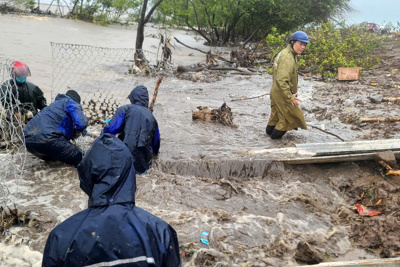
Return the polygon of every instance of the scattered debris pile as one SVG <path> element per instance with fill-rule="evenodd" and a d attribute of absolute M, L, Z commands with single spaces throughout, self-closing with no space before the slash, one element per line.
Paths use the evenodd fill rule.
<path fill-rule="evenodd" d="M 33 212 L 29 211 L 25 212 L 19 212 L 17 208 L 12 209 L 8 207 L 4 208 L 3 206 L 0 206 L 0 232 L 2 233 L 6 232 L 9 228 L 16 225 L 21 226 L 27 225 L 30 226 L 35 226 L 37 221 L 35 218 L 37 214 Z"/>
<path fill-rule="evenodd" d="M 218 52 L 214 54 L 210 51 L 206 52 L 196 48 L 193 48 L 183 43 L 176 38 L 175 39 L 177 42 L 189 48 L 200 52 L 206 55 L 205 63 L 197 64 L 189 66 L 178 66 L 175 72 L 175 74 L 178 78 L 188 80 L 195 82 L 199 81 L 204 82 L 213 82 L 217 80 L 220 80 L 222 75 L 225 76 L 228 74 L 252 75 L 260 74 L 258 69 L 251 68 L 255 63 L 259 63 L 256 57 L 261 58 L 265 58 L 265 53 L 256 56 L 255 49 L 246 49 L 242 48 L 234 50 L 230 53 L 230 59 L 223 58 L 223 52 Z"/>
<path fill-rule="evenodd" d="M 211 110 L 207 107 L 198 106 L 199 111 L 193 111 L 192 114 L 192 119 L 194 120 L 198 120 L 196 119 L 202 120 L 206 122 L 211 122 L 209 121 L 217 122 L 221 123 L 221 124 L 236 128 L 237 128 L 237 125 L 233 123 L 233 115 L 231 111 L 231 108 L 224 103 L 223 104 L 220 108 Z"/>
<path fill-rule="evenodd" d="M 352 232 L 351 239 L 357 246 L 373 254 L 378 255 L 383 258 L 393 257 L 400 254 L 400 236 L 397 234 L 400 229 L 400 212 L 399 208 L 400 198 L 400 176 L 386 176 L 384 168 L 381 173 L 377 173 L 372 169 L 377 167 L 373 164 L 369 164 L 370 171 L 364 172 L 359 177 L 352 181 L 349 190 L 346 190 L 349 197 L 358 196 L 355 202 L 354 208 L 359 215 L 355 217 L 339 216 L 345 224 L 349 224 Z M 382 161 L 382 157 L 378 156 L 375 160 Z"/>

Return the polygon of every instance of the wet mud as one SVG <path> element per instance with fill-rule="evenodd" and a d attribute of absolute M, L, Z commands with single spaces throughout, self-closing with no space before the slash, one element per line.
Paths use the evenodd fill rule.
<path fill-rule="evenodd" d="M 208 82 L 183 80 L 172 75 L 165 77 L 159 89 L 154 114 L 158 121 L 161 135 L 161 150 L 148 174 L 137 176 L 136 205 L 147 210 L 171 224 L 178 235 L 183 266 L 293 266 L 315 262 L 304 262 L 304 258 L 311 258 L 317 262 L 368 259 L 396 256 L 400 250 L 399 221 L 400 179 L 385 176 L 381 166 L 375 162 L 359 162 L 306 165 L 289 165 L 274 161 L 283 156 L 269 153 L 250 155 L 245 151 L 289 147 L 302 143 L 341 142 L 338 138 L 311 127 L 307 130 L 290 131 L 280 140 L 275 141 L 266 136 L 265 129 L 270 112 L 268 93 L 271 87 L 272 77 L 266 74 L 250 76 L 227 76 Z M 1 240 L 11 246 L 28 246 L 35 251 L 42 252 L 49 232 L 58 224 L 87 207 L 87 197 L 80 189 L 76 170 L 63 164 L 43 161 L 28 154 L 23 178 L 18 179 L 8 176 L 1 180 L 10 191 L 9 198 L 21 211 L 36 212 L 34 226 L 12 227 L 7 234 L 16 236 L 13 240 Z M 371 77 L 366 74 L 359 81 L 327 83 L 299 78 L 299 96 L 307 123 L 338 135 L 347 141 L 367 139 L 400 138 L 397 122 L 360 124 L 345 117 L 386 116 L 400 112 L 398 104 L 370 104 L 366 95 L 379 92 L 392 97 L 399 89 L 369 85 Z M 199 106 L 206 106 L 212 109 L 220 107 L 225 102 L 231 109 L 237 129 L 217 123 L 192 121 L 192 112 Z M 372 217 L 362 217 L 354 212 L 353 207 L 357 202 L 367 205 L 376 203 L 380 198 L 383 204 L 374 208 L 381 210 L 383 215 Z M 144 84 L 152 95 L 157 78 L 134 77 L 133 84 Z M 86 150 L 93 140 L 86 136 L 76 143 Z M 209 246 L 200 241 L 201 231 L 209 232 Z M 91 125 L 89 131 L 100 132 L 102 125 Z M 4 166 L 9 162 L 9 155 L 2 155 L 1 161 Z M 386 71 L 381 70 L 380 79 L 387 79 Z M 391 77 L 395 83 L 397 78 L 396 74 Z M 246 100 L 238 100 L 263 95 Z"/>
<path fill-rule="evenodd" d="M 247 173 L 247 177 L 230 175 L 223 171 L 182 175 L 172 172 L 168 173 L 160 171 L 156 165 L 147 175 L 137 176 L 136 205 L 143 208 L 160 217 L 172 225 L 178 234 L 182 259 L 184 266 L 214 266 L 218 263 L 222 266 L 242 266 L 246 264 L 257 266 L 285 266 L 302 264 L 301 256 L 304 252 L 299 245 L 302 241 L 312 245 L 314 257 L 327 261 L 369 259 L 392 255 L 399 251 L 398 222 L 399 180 L 382 176 L 378 164 L 354 163 L 328 164 L 293 166 L 275 162 L 266 162 L 262 177 Z M 9 244 L 20 242 L 30 246 L 33 250 L 42 251 L 49 231 L 57 224 L 86 207 L 87 196 L 79 189 L 79 182 L 76 169 L 57 163 L 47 163 L 29 156 L 29 164 L 25 178 L 19 182 L 18 188 L 9 188 L 19 192 L 15 201 L 21 211 L 29 211 L 38 213 L 35 226 L 13 227 L 10 232 L 21 238 L 12 240 Z M 381 199 L 383 204 L 378 207 L 384 214 L 376 217 L 360 217 L 352 208 L 363 191 L 365 196 L 362 203 L 367 205 Z M 201 231 L 209 231 L 209 246 L 200 242 Z M 186 163 L 187 169 L 197 170 L 196 164 Z M 233 167 L 243 163 L 231 161 Z M 10 186 L 14 181 L 8 181 Z"/>

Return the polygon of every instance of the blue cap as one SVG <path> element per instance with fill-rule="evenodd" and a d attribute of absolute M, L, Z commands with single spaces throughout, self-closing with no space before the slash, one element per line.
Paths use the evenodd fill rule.
<path fill-rule="evenodd" d="M 299 41 L 305 43 L 309 43 L 309 41 L 308 37 L 306 33 L 302 31 L 295 31 L 297 32 L 293 33 L 290 39 L 290 41 Z"/>

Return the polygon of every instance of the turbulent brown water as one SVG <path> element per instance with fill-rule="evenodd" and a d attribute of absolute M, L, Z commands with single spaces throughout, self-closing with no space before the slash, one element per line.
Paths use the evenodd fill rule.
<path fill-rule="evenodd" d="M 269 114 L 269 96 L 237 101 L 237 98 L 259 96 L 269 92 L 272 80 L 269 74 L 250 76 L 228 76 L 212 83 L 203 83 L 180 80 L 173 76 L 165 77 L 160 87 L 154 112 L 159 124 L 161 135 L 161 151 L 148 175 L 137 176 L 138 189 L 136 195 L 136 204 L 170 223 L 177 232 L 184 266 L 281 266 L 298 265 L 294 258 L 299 242 L 304 241 L 313 245 L 326 261 L 351 260 L 376 257 L 367 249 L 357 249 L 352 240 L 352 231 L 349 222 L 357 218 L 351 209 L 358 192 L 349 193 L 348 188 L 368 171 L 369 166 L 360 166 L 353 163 L 292 166 L 273 161 L 279 156 L 269 153 L 250 155 L 243 153 L 249 150 L 287 147 L 299 143 L 316 143 L 340 141 L 335 137 L 315 129 L 291 131 L 282 140 L 273 141 L 264 134 Z M 60 19 L 6 15 L 0 17 L 0 35 L 8 40 L 0 43 L 0 56 L 24 61 L 30 66 L 33 76 L 28 79 L 39 85 L 49 97 L 51 84 L 51 60 L 50 41 L 85 44 L 112 47 L 131 47 L 134 42 L 134 30 L 119 26 L 103 27 L 81 22 Z M 24 246 L 12 247 L 11 252 L 28 245 L 32 250 L 42 252 L 48 233 L 53 227 L 74 214 L 86 208 L 87 196 L 79 189 L 79 180 L 75 169 L 58 163 L 47 163 L 28 155 L 24 177 L 17 180 L 7 177 L 2 178 L 11 193 L 9 197 L 21 211 L 32 211 L 37 214 L 36 223 L 28 227 L 13 227 L 7 235 L 15 235 L 13 242 Z M 225 101 L 232 110 L 237 128 L 226 127 L 220 124 L 192 121 L 192 112 L 197 106 L 220 107 Z M 338 120 L 317 120 L 312 112 L 305 112 L 306 121 L 312 126 L 329 125 L 329 130 L 348 140 L 353 140 L 358 135 Z M 310 111 L 317 105 L 313 97 L 316 90 L 324 90 L 324 84 L 299 79 L 299 96 L 305 109 Z M 40 264 L 41 257 L 35 256 L 36 262 L 23 255 L 10 257 L 12 253 L 4 249 L 0 257 L 3 261 L 0 266 L 27 266 Z M 187 65 L 204 60 L 203 55 L 178 46 L 173 57 L 175 64 Z M 176 36 L 192 46 L 206 50 L 192 35 L 185 32 L 173 31 Z M 135 77 L 135 82 L 147 86 L 151 94 L 156 82 L 156 78 Z M 199 239 L 202 231 L 210 231 L 210 245 L 202 244 Z M 146 37 L 145 46 L 150 47 L 159 42 Z M 11 160 L 8 154 L 1 157 L 3 167 Z M 91 140 L 87 137 L 78 144 L 87 148 Z M 99 127 L 93 127 L 89 130 L 99 131 Z"/>

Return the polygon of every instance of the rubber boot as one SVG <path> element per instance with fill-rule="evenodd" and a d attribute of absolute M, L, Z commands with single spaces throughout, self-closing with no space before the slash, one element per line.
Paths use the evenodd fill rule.
<path fill-rule="evenodd" d="M 266 133 L 267 135 L 271 135 L 275 127 L 276 126 L 271 126 L 267 125 L 266 129 Z"/>
<path fill-rule="evenodd" d="M 271 137 L 271 139 L 281 139 L 283 137 L 286 132 L 287 131 L 280 131 L 276 129 L 275 128 L 272 132 Z"/>

